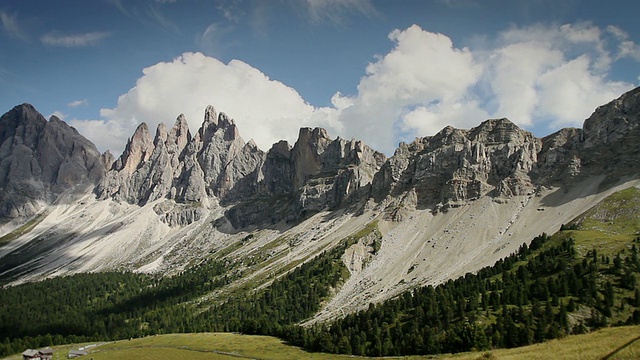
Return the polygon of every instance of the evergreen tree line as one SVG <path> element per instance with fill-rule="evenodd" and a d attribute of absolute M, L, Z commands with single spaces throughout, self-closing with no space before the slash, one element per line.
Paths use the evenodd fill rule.
<path fill-rule="evenodd" d="M 635 243 L 628 253 L 620 253 L 611 259 L 592 250 L 582 258 L 576 254 L 574 240 L 568 239 L 553 246 L 544 233 L 527 245 L 523 244 L 515 254 L 500 260 L 494 265 L 437 286 L 416 288 L 388 301 L 331 323 L 306 328 L 296 325 L 316 313 L 331 291 L 349 276 L 340 257 L 359 237 L 346 238 L 333 249 L 321 254 L 274 280 L 269 286 L 256 290 L 249 283 L 239 288 L 222 303 L 213 300 L 201 301 L 203 296 L 232 282 L 238 272 L 235 264 L 212 260 L 190 268 L 175 276 L 155 278 L 147 275 L 115 272 L 74 275 L 0 289 L 0 357 L 26 349 L 75 342 L 113 340 L 166 333 L 214 331 L 227 331 L 278 336 L 309 350 L 373 356 L 441 353 L 525 345 L 608 325 L 622 314 L 629 314 L 628 318 L 613 324 L 640 323 L 640 295 L 636 283 L 640 267 Z M 582 307 L 587 307 L 592 314 L 582 321 L 571 320 L 571 314 Z"/>
<path fill-rule="evenodd" d="M 637 247 L 633 245 L 629 256 L 623 258 L 620 253 L 612 260 L 598 256 L 596 250 L 592 250 L 582 259 L 577 258 L 574 241 L 568 238 L 555 246 L 547 246 L 545 250 L 540 250 L 550 237 L 543 234 L 533 240 L 529 246 L 523 243 L 518 252 L 475 274 L 469 274 L 435 287 L 431 286 L 416 289 L 378 305 L 371 304 L 367 309 L 331 323 L 308 328 L 295 328 L 288 338 L 292 343 L 314 351 L 373 356 L 450 353 L 483 349 L 523 346 L 608 325 L 608 319 L 616 312 L 624 312 L 625 306 L 635 308 L 625 322 L 619 322 L 615 325 L 640 323 L 640 294 L 634 283 L 640 269 Z M 581 306 L 591 307 L 591 316 L 583 321 L 569 321 L 569 315 Z"/>
<path fill-rule="evenodd" d="M 273 281 L 271 285 L 261 290 L 240 291 L 221 304 L 198 304 L 201 297 L 229 283 L 235 278 L 228 274 L 237 273 L 233 263 L 212 260 L 190 268 L 175 276 L 154 278 L 148 275 L 116 272 L 81 274 L 50 279 L 36 283 L 29 283 L 0 290 L 0 340 L 0 356 L 10 355 L 27 349 L 76 342 L 114 340 L 168 333 L 215 331 L 227 331 L 280 336 L 289 332 L 290 327 L 317 312 L 321 303 L 328 297 L 330 289 L 344 279 L 346 269 L 339 256 L 358 239 L 346 239 L 333 249 L 323 253 Z"/>
<path fill-rule="evenodd" d="M 231 281 L 227 274 L 228 263 L 210 261 L 190 268 L 176 276 L 156 278 L 147 275 L 124 272 L 87 273 L 49 279 L 39 282 L 4 288 L 0 290 L 0 340 L 0 356 L 6 356 L 27 349 L 76 342 L 124 339 L 159 332 L 178 332 L 181 321 L 177 320 L 196 316 L 193 309 L 181 304 L 227 284 Z"/>

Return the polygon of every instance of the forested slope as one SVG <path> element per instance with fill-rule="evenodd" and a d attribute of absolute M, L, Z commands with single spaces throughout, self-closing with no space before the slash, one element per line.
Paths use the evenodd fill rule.
<path fill-rule="evenodd" d="M 237 263 L 212 259 L 191 267 L 177 275 L 163 278 L 140 274 L 111 272 L 73 275 L 1 289 L 0 295 L 0 355 L 12 354 L 26 349 L 70 342 L 122 339 L 162 333 L 215 331 L 230 331 L 278 336 L 309 350 L 376 356 L 385 355 L 428 354 L 520 346 L 607 326 L 640 323 L 640 292 L 637 286 L 640 275 L 639 246 L 640 217 L 634 209 L 640 208 L 640 190 L 631 188 L 612 196 L 551 236 L 544 234 L 521 246 L 518 252 L 480 271 L 439 285 L 416 288 L 393 299 L 332 322 L 304 328 L 296 324 L 316 314 L 320 306 L 350 276 L 341 257 L 348 247 L 378 230 L 375 222 L 353 236 L 345 238 L 334 247 L 283 274 L 271 274 L 273 279 L 268 286 L 256 289 L 250 281 L 226 294 L 223 300 L 211 295 L 242 275 L 242 268 Z"/>

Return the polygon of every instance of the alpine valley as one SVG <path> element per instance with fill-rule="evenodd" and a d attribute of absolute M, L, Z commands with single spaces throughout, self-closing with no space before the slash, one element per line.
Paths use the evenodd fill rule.
<path fill-rule="evenodd" d="M 390 159 L 360 141 L 330 137 L 323 128 L 302 128 L 294 145 L 281 140 L 266 151 L 243 139 L 233 119 L 208 106 L 200 129 L 190 130 L 182 114 L 170 128 L 161 123 L 155 131 L 140 123 L 117 160 L 109 152 L 102 154 L 76 130 L 54 116 L 48 121 L 29 104 L 18 105 L 0 118 L 0 285 L 0 339 L 6 338 L 2 355 L 20 351 L 19 345 L 41 346 L 75 340 L 97 341 L 173 332 L 234 331 L 279 336 L 308 349 L 360 355 L 423 354 L 518 346 L 613 324 L 640 323 L 640 299 L 635 285 L 640 278 L 637 250 L 640 228 L 640 91 L 639 87 L 596 109 L 580 129 L 569 127 L 540 139 L 506 119 L 490 119 L 469 130 L 446 127 L 436 134 L 400 144 Z M 61 296 L 71 299 L 46 315 L 25 315 L 20 306 L 33 308 L 55 303 Z"/>

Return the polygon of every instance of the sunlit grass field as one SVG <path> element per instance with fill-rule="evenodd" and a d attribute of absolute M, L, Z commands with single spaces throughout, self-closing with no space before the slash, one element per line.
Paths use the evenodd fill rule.
<path fill-rule="evenodd" d="M 287 345 L 277 338 L 265 336 L 254 336 L 225 333 L 201 333 L 197 334 L 175 334 L 154 336 L 143 338 L 106 343 L 90 349 L 90 353 L 79 359 L 92 359 L 96 360 L 107 359 L 123 360 L 127 359 L 146 360 L 164 359 L 168 360 L 259 359 L 269 360 L 284 359 L 363 359 L 362 357 L 306 352 L 296 347 Z M 505 349 L 449 355 L 404 357 L 404 359 L 455 359 L 459 360 L 476 359 L 506 359 L 510 360 L 529 359 L 640 359 L 640 326 L 627 326 L 603 329 L 589 334 L 571 336 L 561 339 L 515 349 Z M 78 348 L 84 344 L 54 347 L 54 359 L 66 358 L 69 350 Z M 21 359 L 21 355 L 17 354 L 6 359 Z"/>

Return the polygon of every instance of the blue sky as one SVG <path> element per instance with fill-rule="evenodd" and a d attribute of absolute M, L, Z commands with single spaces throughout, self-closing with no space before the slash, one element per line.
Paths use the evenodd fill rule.
<path fill-rule="evenodd" d="M 640 25 L 637 21 L 640 5 L 637 1 L 541 0 L 482 1 L 476 0 L 390 1 L 348 0 L 230 0 L 208 1 L 182 0 L 5 0 L 0 2 L 0 113 L 29 101 L 47 117 L 54 114 L 73 125 L 103 151 L 109 149 L 117 156 L 137 125 L 144 120 L 153 129 L 160 121 L 171 126 L 180 112 L 186 115 L 193 134 L 201 123 L 205 106 L 210 104 L 234 118 L 245 141 L 253 138 L 264 151 L 280 138 L 294 142 L 300 126 L 323 126 L 334 136 L 360 139 L 391 156 L 399 141 L 411 141 L 417 136 L 432 135 L 447 125 L 469 129 L 487 118 L 506 117 L 540 137 L 566 126 L 580 126 L 594 109 L 638 85 L 640 73 Z"/>

